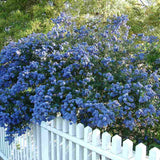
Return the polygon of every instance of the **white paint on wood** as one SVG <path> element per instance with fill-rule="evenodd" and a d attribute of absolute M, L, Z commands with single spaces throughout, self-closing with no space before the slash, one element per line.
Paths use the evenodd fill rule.
<path fill-rule="evenodd" d="M 85 126 L 84 133 L 84 141 L 88 143 L 92 141 L 92 128 L 88 126 L 86 128 Z"/>
<path fill-rule="evenodd" d="M 117 154 L 121 153 L 121 148 L 122 138 L 120 136 L 116 135 L 112 138 L 112 153 Z"/>
<path fill-rule="evenodd" d="M 34 160 L 37 160 L 37 146 L 36 148 L 37 144 L 37 130 L 36 125 L 33 125 L 33 154 Z"/>
<path fill-rule="evenodd" d="M 61 117 L 57 117 L 56 122 L 56 129 L 58 130 L 62 130 L 62 118 Z"/>
<path fill-rule="evenodd" d="M 145 160 L 146 158 L 146 146 L 143 144 L 141 143 L 136 146 L 135 160 Z"/>
<path fill-rule="evenodd" d="M 69 160 L 77 159 L 76 158 L 76 153 L 75 155 L 76 152 L 75 147 L 76 149 L 75 145 L 76 144 L 71 141 L 69 141 Z M 76 124 L 74 123 L 70 124 L 69 125 L 69 135 L 71 135 L 73 137 L 77 136 L 76 135 Z"/>
<path fill-rule="evenodd" d="M 133 142 L 130 140 L 128 139 L 124 141 L 123 144 L 123 157 L 126 158 L 131 158 L 133 155 Z"/>
<path fill-rule="evenodd" d="M 57 160 L 61 160 L 62 158 L 62 137 L 59 135 L 57 135 L 56 137 L 57 147 L 56 145 L 57 149 Z M 62 129 L 62 118 L 61 117 L 57 117 L 56 122 L 56 129 L 61 131 Z"/>
<path fill-rule="evenodd" d="M 52 160 L 56 160 L 57 153 L 56 150 L 56 133 L 55 135 L 52 131 L 51 134 L 51 156 Z M 51 121 L 51 128 L 55 128 L 56 126 L 56 119 L 55 119 Z"/>
<path fill-rule="evenodd" d="M 98 146 L 100 145 L 100 130 L 99 129 L 95 129 L 94 131 L 93 129 L 92 140 L 92 145 L 97 147 Z M 94 151 L 92 151 L 92 160 L 99 160 L 100 159 L 100 155 L 98 154 Z"/>
<path fill-rule="evenodd" d="M 69 158 L 69 147 L 68 140 L 64 138 L 62 140 L 62 146 L 63 150 L 62 153 L 63 151 L 62 158 L 64 160 L 68 160 Z M 63 120 L 63 129 L 62 129 L 64 133 L 68 133 L 69 131 L 69 122 L 67 120 Z"/>
<path fill-rule="evenodd" d="M 32 128 L 31 131 L 29 133 L 29 160 L 32 160 L 33 157 L 32 152 Z"/>
<path fill-rule="evenodd" d="M 84 142 L 89 143 L 92 141 L 92 128 L 88 126 L 84 128 Z M 86 148 L 84 146 L 84 159 L 87 160 L 91 160 L 92 156 L 92 152 Z"/>
<path fill-rule="evenodd" d="M 68 133 L 69 131 L 69 122 L 67 120 L 63 120 L 63 131 L 64 133 Z"/>
<path fill-rule="evenodd" d="M 108 132 L 104 132 L 102 135 L 102 148 L 103 150 L 107 150 L 110 149 L 111 143 L 111 136 Z"/>
<path fill-rule="evenodd" d="M 27 144 L 26 151 L 27 156 L 26 159 L 29 160 L 29 132 L 28 130 L 26 137 Z"/>
<path fill-rule="evenodd" d="M 49 150 L 48 145 L 49 141 L 48 130 L 42 127 L 41 128 L 41 142 L 42 156 L 42 160 L 49 160 Z M 44 125 L 46 125 L 44 121 L 43 124 Z"/>
<path fill-rule="evenodd" d="M 84 125 L 80 123 L 76 126 L 76 137 L 79 139 L 83 139 L 84 137 Z M 82 146 L 78 145 L 77 143 L 76 146 L 76 156 L 77 160 L 82 160 L 83 158 L 83 150 Z"/>
<path fill-rule="evenodd" d="M 111 143 L 111 136 L 108 132 L 104 132 L 102 135 L 102 148 L 103 150 L 107 150 L 110 149 Z M 102 160 L 110 160 L 104 156 L 102 156 Z"/>
<path fill-rule="evenodd" d="M 41 140 L 41 125 L 40 127 L 37 123 L 36 125 L 36 129 L 37 135 L 36 133 L 37 137 L 37 156 L 38 160 L 42 160 L 42 157 L 41 152 L 42 154 L 42 150 L 41 147 L 42 149 L 41 145 L 42 147 Z"/>
<path fill-rule="evenodd" d="M 152 148 L 149 152 L 149 160 L 160 160 L 160 150 L 157 148 L 156 147 Z"/>
<path fill-rule="evenodd" d="M 96 130 L 93 130 L 92 139 L 92 143 L 95 147 L 96 146 L 100 145 L 100 130 L 99 129 L 95 129 Z"/>
<path fill-rule="evenodd" d="M 133 152 L 133 142 L 127 139 L 123 143 L 123 150 L 121 146 L 122 142 L 121 137 L 117 135 L 113 137 L 111 143 L 111 138 L 110 134 L 106 132 L 102 134 L 102 138 L 100 138 L 100 130 L 96 129 L 92 132 L 92 129 L 89 127 L 84 128 L 83 124 L 68 124 L 71 123 L 59 117 L 54 120 L 50 122 L 43 122 L 40 126 L 36 124 L 32 125 L 32 129 L 24 135 L 20 137 L 16 137 L 14 143 L 9 146 L 8 142 L 5 142 L 5 130 L 2 128 L 0 128 L 0 156 L 3 156 L 3 160 L 128 160 L 126 159 L 135 160 L 160 160 L 160 150 L 156 148 L 152 148 L 149 152 L 149 157 L 146 157 L 146 146 L 142 143 L 136 146 L 136 150 L 137 151 Z M 20 150 L 16 149 L 18 144 L 20 144 Z"/>

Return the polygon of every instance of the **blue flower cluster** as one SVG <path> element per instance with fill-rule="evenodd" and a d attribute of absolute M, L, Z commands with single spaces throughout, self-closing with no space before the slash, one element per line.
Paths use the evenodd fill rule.
<path fill-rule="evenodd" d="M 137 127 L 144 129 L 148 126 L 155 130 L 154 126 L 158 124 L 160 120 L 160 110 L 159 106 L 160 102 L 160 78 L 158 70 L 151 70 L 145 60 L 149 50 L 159 40 L 152 36 L 152 37 L 141 35 L 133 35 L 129 37 L 129 26 L 127 26 L 127 16 L 114 17 L 107 20 L 107 25 L 95 32 L 96 25 L 89 28 L 83 26 L 79 28 L 72 23 L 71 18 L 62 13 L 57 19 L 51 19 L 56 24 L 48 34 L 33 34 L 21 39 L 17 42 L 12 42 L 1 51 L 0 58 L 0 126 L 7 128 L 7 141 L 12 142 L 15 134 L 21 135 L 25 132 L 31 122 L 36 122 L 40 123 L 55 118 L 57 113 L 61 113 L 63 118 L 75 122 L 80 122 L 88 126 L 102 128 L 106 127 L 111 128 L 117 126 L 122 129 L 126 128 L 132 131 L 136 131 Z"/>

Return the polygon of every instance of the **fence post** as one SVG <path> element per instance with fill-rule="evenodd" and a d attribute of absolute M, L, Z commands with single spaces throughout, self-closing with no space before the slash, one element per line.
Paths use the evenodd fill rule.
<path fill-rule="evenodd" d="M 42 151 L 41 149 L 42 156 L 42 160 L 49 160 L 49 137 L 48 130 L 44 128 L 41 126 L 41 147 Z M 47 124 L 44 122 L 42 122 L 42 125 L 44 126 Z"/>

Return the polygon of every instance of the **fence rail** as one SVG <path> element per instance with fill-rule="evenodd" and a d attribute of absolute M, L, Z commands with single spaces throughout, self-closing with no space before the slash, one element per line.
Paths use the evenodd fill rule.
<path fill-rule="evenodd" d="M 122 138 L 120 136 L 116 135 L 112 137 L 109 133 L 105 132 L 101 135 L 99 129 L 92 130 L 89 126 L 84 128 L 83 124 L 79 123 L 80 124 L 72 124 L 58 116 L 55 120 L 48 122 L 44 122 L 40 125 L 34 124 L 28 132 L 24 135 L 20 137 L 16 137 L 15 142 L 10 145 L 5 140 L 5 130 L 2 128 L 0 128 L 0 156 L 5 160 L 160 160 L 160 150 L 154 147 L 149 152 L 149 156 L 146 156 L 146 146 L 141 143 L 136 146 L 136 150 L 133 152 L 133 142 L 128 139 L 122 142 Z"/>

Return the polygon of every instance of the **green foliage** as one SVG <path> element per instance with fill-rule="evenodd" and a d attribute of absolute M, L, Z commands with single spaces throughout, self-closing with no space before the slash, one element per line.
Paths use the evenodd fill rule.
<path fill-rule="evenodd" d="M 25 0 L 8 0 L 5 2 L 1 2 L 0 5 L 0 50 L 12 40 L 15 41 L 22 37 L 25 37 L 33 32 L 38 33 L 47 33 L 54 26 L 50 19 L 58 16 L 61 11 L 64 11 L 76 17 L 74 20 L 77 24 L 79 26 L 86 24 L 88 25 L 86 26 L 95 25 L 99 19 L 102 19 L 102 23 L 99 23 L 99 25 L 106 25 L 106 18 L 110 16 L 124 14 L 128 15 L 129 20 L 127 24 L 131 27 L 129 35 L 140 33 L 144 33 L 148 35 L 152 35 L 157 36 L 160 38 L 160 34 L 159 30 L 160 26 L 160 0 L 154 0 L 150 1 L 150 5 L 146 5 L 146 4 L 136 0 L 77 0 L 79 1 L 71 0 Z M 149 64 L 153 64 L 151 61 Z"/>
<path fill-rule="evenodd" d="M 34 32 L 37 33 L 41 32 L 45 33 L 49 31 L 53 26 L 53 24 L 50 19 L 58 15 L 59 11 L 57 12 L 56 6 L 50 6 L 46 1 L 32 0 L 31 1 L 25 0 L 10 0 L 5 3 L 1 3 L 0 6 L 0 50 L 4 46 L 8 44 L 11 40 L 17 41 L 19 38 L 24 37 Z"/>
<path fill-rule="evenodd" d="M 128 7 L 128 12 L 126 13 L 129 17 L 130 20 L 128 24 L 131 26 L 132 33 L 147 33 L 149 35 L 154 35 L 160 37 L 160 35 L 158 31 L 160 27 L 160 4 L 158 0 L 154 3 L 148 6 L 145 6 L 145 7 L 138 3 L 134 3 L 137 1 L 132 2 L 129 8 Z"/>
<path fill-rule="evenodd" d="M 152 69 L 156 69 L 160 68 L 160 44 L 159 44 L 151 50 L 147 56 L 147 61 L 150 66 L 154 68 Z"/>

